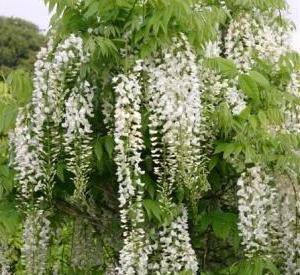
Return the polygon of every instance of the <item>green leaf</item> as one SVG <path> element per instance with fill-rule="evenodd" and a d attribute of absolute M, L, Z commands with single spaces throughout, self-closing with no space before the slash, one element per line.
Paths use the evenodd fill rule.
<path fill-rule="evenodd" d="M 5 200 L 1 200 L 0 205 L 0 241 L 6 241 L 16 233 L 20 221 L 20 216 L 15 207 L 16 202 Z"/>
<path fill-rule="evenodd" d="M 258 113 L 258 118 L 262 126 L 268 127 L 267 126 L 269 123 L 267 116 L 261 109 Z"/>
<path fill-rule="evenodd" d="M 237 155 L 242 151 L 242 145 L 235 143 L 221 143 L 217 144 L 217 145 L 214 153 L 217 154 L 223 152 L 223 156 L 225 159 L 231 156 L 232 154 Z"/>
<path fill-rule="evenodd" d="M 268 79 L 260 73 L 256 71 L 252 70 L 254 71 L 250 71 L 248 75 L 249 75 L 249 77 L 259 85 L 264 88 L 270 88 L 270 83 Z"/>
<path fill-rule="evenodd" d="M 65 178 L 64 174 L 65 166 L 64 161 L 63 163 L 62 161 L 58 163 L 57 166 L 56 170 L 57 174 L 57 176 L 61 182 L 65 182 Z"/>
<path fill-rule="evenodd" d="M 246 95 L 250 98 L 257 102 L 259 101 L 259 91 L 258 87 L 256 83 L 250 76 L 246 75 L 242 75 L 239 79 L 239 86 Z"/>
<path fill-rule="evenodd" d="M 108 135 L 108 136 L 105 137 L 104 144 L 105 149 L 110 159 L 112 159 L 113 155 L 114 148 L 114 144 L 113 137 Z"/>
<path fill-rule="evenodd" d="M 103 149 L 102 144 L 100 139 L 98 138 L 95 143 L 94 146 L 94 150 L 96 157 L 98 161 L 101 161 L 103 156 Z"/>
<path fill-rule="evenodd" d="M 209 171 L 212 171 L 217 164 L 218 164 L 219 158 L 217 155 L 216 155 L 212 156 L 212 157 L 209 162 Z"/>
<path fill-rule="evenodd" d="M 219 57 L 215 58 L 212 58 L 208 60 L 208 65 L 209 67 L 218 71 L 226 76 L 230 77 L 234 77 L 238 75 L 239 73 L 236 67 L 236 66 L 232 60 Z"/>
<path fill-rule="evenodd" d="M 235 225 L 237 218 L 235 214 L 227 212 L 226 212 L 217 211 L 212 214 L 212 227 L 215 235 L 219 238 L 223 239 L 227 239 L 231 230 L 232 230 Z"/>
<path fill-rule="evenodd" d="M 6 134 L 9 130 L 13 128 L 17 114 L 18 111 L 17 106 L 16 106 L 13 104 L 9 104 L 1 102 L 0 103 L 0 133 L 2 133 Z"/>
<path fill-rule="evenodd" d="M 197 228 L 196 226 L 197 231 L 202 232 L 206 231 L 209 226 L 210 224 L 211 226 L 212 219 L 211 215 L 205 212 L 203 212 L 198 216 L 197 217 Z"/>
<path fill-rule="evenodd" d="M 148 199 L 145 199 L 143 202 L 144 207 L 147 213 L 148 217 L 151 221 L 152 217 L 155 217 L 159 223 L 160 222 L 162 221 L 162 214 L 159 203 L 160 202 Z"/>
<path fill-rule="evenodd" d="M 274 275 L 280 275 L 280 273 L 278 269 L 271 260 L 267 259 L 264 259 L 264 264 L 263 262 L 264 270 L 268 270 L 269 271 Z"/>
<path fill-rule="evenodd" d="M 220 104 L 217 110 L 217 114 L 219 126 L 224 132 L 226 136 L 227 136 L 230 130 L 232 129 L 234 121 L 233 120 L 232 114 L 229 107 L 227 103 L 224 102 Z"/>
<path fill-rule="evenodd" d="M 88 18 L 94 16 L 96 13 L 97 15 L 97 13 L 99 9 L 99 1 L 94 1 L 94 2 L 90 4 L 87 10 L 84 15 L 85 18 Z"/>
<path fill-rule="evenodd" d="M 15 98 L 20 105 L 24 105 L 30 101 L 31 97 L 31 96 L 33 88 L 32 83 L 28 74 L 27 74 L 22 70 L 17 70 L 13 72 L 8 76 L 7 82 L 10 88 L 12 96 Z"/>

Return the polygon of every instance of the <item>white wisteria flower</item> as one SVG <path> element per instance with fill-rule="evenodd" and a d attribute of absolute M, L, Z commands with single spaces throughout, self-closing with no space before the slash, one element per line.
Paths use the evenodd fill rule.
<path fill-rule="evenodd" d="M 200 195 L 202 191 L 207 190 L 207 186 L 199 186 L 199 169 L 201 165 L 202 158 L 201 149 L 201 130 L 202 114 L 201 93 L 199 77 L 199 69 L 196 58 L 186 38 L 183 34 L 179 39 L 173 39 L 173 45 L 167 50 L 163 51 L 162 58 L 157 58 L 149 63 L 147 67 L 147 73 L 149 77 L 146 89 L 150 113 L 149 120 L 150 134 L 151 136 L 152 156 L 155 166 L 155 172 L 162 190 L 163 198 L 168 198 L 174 189 L 177 176 L 181 179 L 176 184 L 181 184 L 191 190 L 193 194 Z"/>
<path fill-rule="evenodd" d="M 73 178 L 75 187 L 73 198 L 84 203 L 86 202 L 86 193 L 88 182 L 88 175 L 91 169 L 92 147 L 91 143 L 92 139 L 92 130 L 90 120 L 93 116 L 93 101 L 94 92 L 87 80 L 82 83 L 77 83 L 78 87 L 73 87 L 68 98 L 65 103 L 65 109 L 64 120 L 61 127 L 65 128 L 64 139 L 64 149 L 67 155 L 66 164 L 67 162 L 67 169 L 74 174 Z"/>
<path fill-rule="evenodd" d="M 148 255 L 149 251 L 145 232 L 142 225 L 145 220 L 142 202 L 144 191 L 144 184 L 140 177 L 145 173 L 140 167 L 142 160 L 141 154 L 144 147 L 143 139 L 141 129 L 141 101 L 142 91 L 139 79 L 143 66 L 141 61 L 137 61 L 136 65 L 131 73 L 127 75 L 122 74 L 114 79 L 115 85 L 115 91 L 117 98 L 115 108 L 115 129 L 114 133 L 115 149 L 115 161 L 117 165 L 117 174 L 119 185 L 119 200 L 121 209 L 120 212 L 123 231 L 124 242 L 123 247 L 120 252 L 119 266 L 117 268 L 117 274 L 147 274 L 148 266 Z M 129 216 L 129 210 L 132 215 Z"/>

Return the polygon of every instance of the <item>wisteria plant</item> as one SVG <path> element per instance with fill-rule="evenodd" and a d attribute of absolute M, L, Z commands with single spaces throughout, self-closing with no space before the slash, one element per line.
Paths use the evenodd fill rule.
<path fill-rule="evenodd" d="M 48 37 L 48 43 L 38 54 L 33 78 L 17 75 L 7 82 L 7 101 L 0 105 L 3 115 L 5 104 L 13 105 L 14 113 L 0 119 L 3 146 L 0 150 L 0 274 L 114 274 L 123 275 L 170 274 L 193 275 L 233 274 L 245 275 L 280 274 L 291 275 L 300 274 L 300 187 L 300 56 L 290 48 L 289 36 L 294 27 L 288 19 L 288 6 L 283 0 L 46 0 L 50 10 L 54 10 Z"/>

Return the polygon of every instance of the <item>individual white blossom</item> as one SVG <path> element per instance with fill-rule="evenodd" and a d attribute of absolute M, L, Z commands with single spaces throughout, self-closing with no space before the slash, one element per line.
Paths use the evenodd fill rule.
<path fill-rule="evenodd" d="M 212 58 L 219 57 L 221 52 L 220 45 L 219 46 L 220 42 L 218 41 L 210 41 L 205 45 L 204 50 L 204 57 L 207 58 Z"/>

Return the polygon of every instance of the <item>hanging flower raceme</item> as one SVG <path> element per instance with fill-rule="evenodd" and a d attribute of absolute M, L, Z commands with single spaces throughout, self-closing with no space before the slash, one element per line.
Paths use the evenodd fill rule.
<path fill-rule="evenodd" d="M 92 136 L 91 137 L 92 131 L 89 120 L 93 115 L 93 105 L 92 101 L 94 94 L 93 90 L 88 82 L 85 81 L 72 89 L 68 99 L 66 100 L 65 107 L 64 121 L 62 125 L 66 131 L 64 135 L 64 144 L 67 155 L 67 169 L 74 174 L 74 181 L 75 189 L 73 197 L 76 200 L 85 203 L 86 199 L 86 191 L 88 183 L 88 175 L 90 171 L 90 166 L 92 155 L 92 148 L 91 144 Z"/>
<path fill-rule="evenodd" d="M 272 179 L 270 176 L 268 176 L 260 166 L 255 166 L 248 169 L 239 179 L 237 184 L 239 188 L 238 193 L 237 191 L 238 200 L 239 220 L 238 227 L 240 231 L 245 252 L 247 257 L 252 257 L 258 254 L 266 256 L 272 256 L 273 240 L 276 241 L 278 236 L 275 231 L 273 232 L 272 224 L 269 219 L 273 219 L 278 222 L 279 221 L 277 208 L 275 209 L 277 201 L 276 193 L 276 189 L 272 188 L 270 184 Z"/>
<path fill-rule="evenodd" d="M 17 177 L 21 189 L 28 190 L 23 192 L 25 201 L 27 201 L 31 195 L 28 191 L 35 192 L 42 192 L 51 197 L 56 164 L 57 158 L 61 148 L 60 139 L 60 133 L 59 129 L 63 119 L 64 105 L 64 101 L 69 90 L 68 85 L 77 78 L 81 64 L 87 61 L 87 57 L 83 52 L 83 41 L 79 38 L 72 35 L 59 45 L 53 54 L 53 43 L 51 39 L 47 49 L 42 49 L 35 66 L 34 88 L 31 105 L 27 107 L 25 113 L 20 109 L 15 132 L 12 136 L 11 142 L 15 150 L 16 156 L 14 162 L 15 169 L 18 172 Z M 26 151 L 26 154 L 21 153 Z"/>
<path fill-rule="evenodd" d="M 239 69 L 246 72 L 250 70 L 255 63 L 254 56 L 255 55 L 264 60 L 266 60 L 274 64 L 278 63 L 281 56 L 288 52 L 289 49 L 288 42 L 289 33 L 276 21 L 277 16 L 274 12 L 266 13 L 256 9 L 254 9 L 252 13 L 241 14 L 237 19 L 232 21 L 228 28 L 225 38 L 225 53 L 227 57 L 233 60 L 237 67 Z"/>
<path fill-rule="evenodd" d="M 0 271 L 1 275 L 10 275 L 12 274 L 11 269 L 11 260 L 8 253 L 8 246 L 6 245 L 1 245 L 0 248 Z"/>
<path fill-rule="evenodd" d="M 161 58 L 154 59 L 147 67 L 147 72 L 149 77 L 147 87 L 147 95 L 150 113 L 149 121 L 153 161 L 155 165 L 154 171 L 158 177 L 158 181 L 161 187 L 162 200 L 168 200 L 176 187 L 180 186 L 188 189 L 194 197 L 200 196 L 201 192 L 207 190 L 208 186 L 199 184 L 202 158 L 201 151 L 201 122 L 202 116 L 201 93 L 198 75 L 199 69 L 196 61 L 196 57 L 187 41 L 186 37 L 182 35 L 180 39 L 174 39 L 173 44 L 170 49 L 163 51 Z"/>
<path fill-rule="evenodd" d="M 155 274 L 178 274 L 181 272 L 191 272 L 191 274 L 197 274 L 198 266 L 197 259 L 194 251 L 191 245 L 191 242 L 188 230 L 188 218 L 187 211 L 184 207 L 181 213 L 171 224 L 159 231 L 158 236 L 157 244 L 152 246 L 154 253 L 159 252 L 158 261 L 150 264 L 149 269 Z"/>
<path fill-rule="evenodd" d="M 237 192 L 238 197 L 239 221 L 238 225 L 247 257 L 253 257 L 258 255 L 271 258 L 281 263 L 282 272 L 287 275 L 298 274 L 300 271 L 300 261 L 299 256 L 300 248 L 299 223 L 298 225 L 299 213 L 299 190 L 296 180 L 286 175 L 277 175 L 273 177 L 268 176 L 264 170 L 259 166 L 255 166 L 244 172 L 238 182 L 239 191 Z"/>
<path fill-rule="evenodd" d="M 198 187 L 200 172 L 197 165 L 201 165 L 200 140 L 201 107 L 197 65 L 195 56 L 187 42 L 185 37 L 179 40 L 174 40 L 174 47 L 169 51 L 165 51 L 162 59 L 153 61 L 144 66 L 142 61 L 138 61 L 132 72 L 128 75 L 121 75 L 115 79 L 117 84 L 115 88 L 117 99 L 115 110 L 115 130 L 116 156 L 115 160 L 118 166 L 117 175 L 118 173 L 122 225 L 124 229 L 124 245 L 120 255 L 120 265 L 117 271 L 121 274 L 148 274 L 148 269 L 161 267 L 168 271 L 167 262 L 164 262 L 164 256 L 160 255 L 158 261 L 149 265 L 149 257 L 161 249 L 168 255 L 168 247 L 162 242 L 158 241 L 156 245 L 150 244 L 145 237 L 144 216 L 142 205 L 144 186 L 140 179 L 143 172 L 140 167 L 142 161 L 141 154 L 144 147 L 141 130 L 141 104 L 142 92 L 140 70 L 144 72 L 148 81 L 144 81 L 146 93 L 145 97 L 150 109 L 150 131 L 152 146 L 152 154 L 164 204 L 171 207 L 172 202 L 171 194 L 174 188 L 185 186 L 195 193 L 203 191 L 206 187 Z M 189 237 L 187 229 L 187 213 L 184 209 L 182 218 L 180 217 L 161 233 L 173 241 L 174 249 L 180 250 L 180 254 L 172 254 L 169 266 L 172 270 L 193 271 L 197 270 L 197 263 L 194 252 L 189 242 Z M 178 238 L 173 236 L 176 230 Z"/>
<path fill-rule="evenodd" d="M 300 206 L 299 202 L 300 194 L 297 179 L 294 172 L 290 171 L 289 175 L 280 175 L 276 177 L 276 181 L 277 191 L 279 198 L 277 205 L 271 206 L 276 209 L 280 216 L 280 221 L 274 225 L 280 230 L 281 234 L 281 238 L 279 238 L 279 246 L 278 250 L 281 255 L 282 259 L 282 272 L 287 275 L 300 274 L 300 227 L 299 223 L 300 211 Z"/>
<path fill-rule="evenodd" d="M 88 57 L 83 50 L 83 40 L 75 35 L 71 35 L 55 47 L 51 38 L 47 48 L 42 48 L 35 65 L 34 89 L 31 103 L 20 111 L 17 119 L 15 131 L 11 136 L 11 143 L 15 153 L 14 164 L 23 206 L 27 216 L 24 227 L 24 244 L 22 252 L 25 259 L 26 271 L 30 274 L 44 274 L 47 258 L 47 246 L 50 232 L 49 228 L 50 224 L 44 213 L 44 207 L 51 202 L 52 192 L 58 157 L 62 147 L 61 141 L 61 126 L 64 116 L 64 102 L 69 93 L 70 89 L 78 80 L 81 65 L 86 62 Z"/>
<path fill-rule="evenodd" d="M 50 221 L 45 217 L 46 213 L 42 210 L 36 210 L 27 216 L 24 224 L 23 235 L 23 239 L 26 240 L 22 248 L 22 256 L 24 260 L 28 274 L 45 274 L 48 254 L 48 248 L 50 236 Z"/>
<path fill-rule="evenodd" d="M 221 51 L 221 43 L 218 39 L 217 41 L 207 43 L 204 48 L 204 55 L 205 59 L 200 60 L 200 75 L 202 95 L 204 102 L 204 108 L 210 107 L 209 113 L 213 113 L 215 111 L 215 107 L 219 104 L 224 101 L 227 103 L 230 108 L 233 115 L 238 115 L 245 109 L 247 104 L 246 101 L 247 98 L 244 93 L 241 92 L 238 87 L 238 76 L 231 78 L 227 77 L 223 75 L 219 72 L 207 66 L 205 62 L 210 62 L 210 58 L 219 58 Z"/>
<path fill-rule="evenodd" d="M 296 134 L 300 135 L 300 107 L 298 103 L 294 102 L 287 102 L 284 112 L 284 123 L 283 127 L 284 131 L 289 133 Z M 290 94 L 296 98 L 296 99 L 300 99 L 300 72 L 292 72 L 290 81 L 289 82 L 286 88 L 286 92 Z"/>
<path fill-rule="evenodd" d="M 40 166 L 40 161 L 37 153 L 33 148 L 37 147 L 37 142 L 33 135 L 31 119 L 30 113 L 31 107 L 29 104 L 28 106 L 24 108 L 19 110 L 19 114 L 16 121 L 15 131 L 10 137 L 11 143 L 14 147 L 15 152 L 14 163 L 16 172 L 16 178 L 19 183 L 19 195 L 22 199 L 21 201 L 26 209 L 27 204 L 31 197 L 31 194 L 38 190 L 40 182 L 39 179 L 42 175 L 42 170 Z"/>
<path fill-rule="evenodd" d="M 115 109 L 115 130 L 114 134 L 115 148 L 115 161 L 117 165 L 117 173 L 119 185 L 119 196 L 121 220 L 123 230 L 124 244 L 120 254 L 120 261 L 117 270 L 118 274 L 147 274 L 148 257 L 147 242 L 143 225 L 145 219 L 142 205 L 142 201 L 144 192 L 144 184 L 141 180 L 143 172 L 140 166 L 142 162 L 141 154 L 144 147 L 141 129 L 141 103 L 142 89 L 139 80 L 141 67 L 138 63 L 130 74 L 126 75 L 120 75 L 114 79 L 115 85 L 115 92 L 117 97 Z"/>

